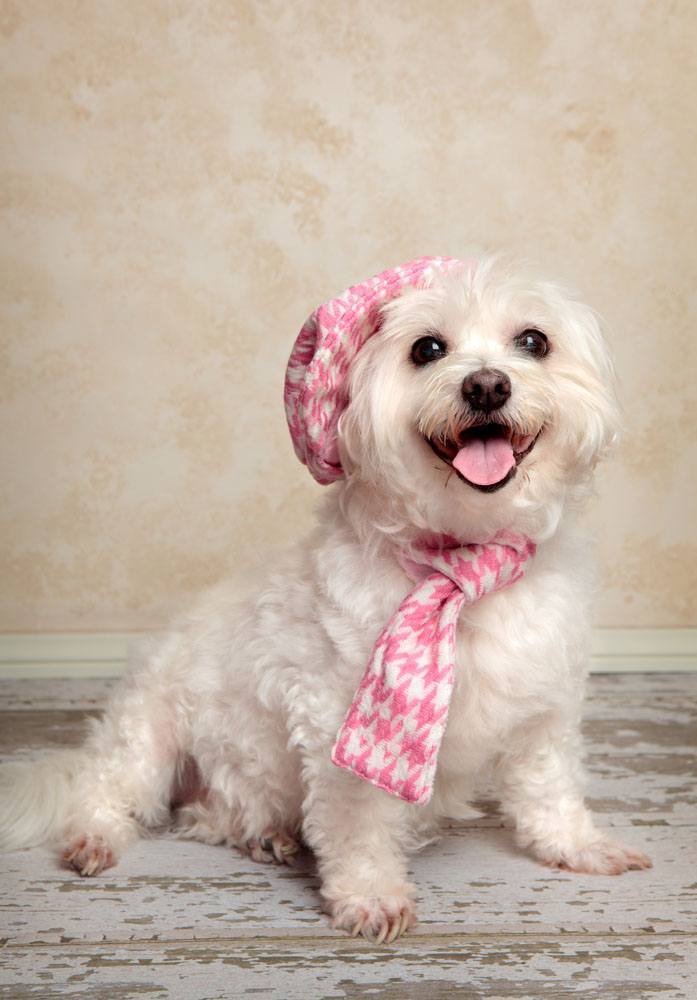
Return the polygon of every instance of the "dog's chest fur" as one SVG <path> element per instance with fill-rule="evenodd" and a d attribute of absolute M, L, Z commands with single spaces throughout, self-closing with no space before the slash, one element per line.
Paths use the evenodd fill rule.
<path fill-rule="evenodd" d="M 581 684 L 586 623 L 584 609 L 585 578 L 578 570 L 578 558 L 569 563 L 569 548 L 577 549 L 567 533 L 541 545 L 523 580 L 464 609 L 459 620 L 456 678 L 445 738 L 441 749 L 439 769 L 452 770 L 465 777 L 477 771 L 501 749 L 517 727 L 548 711 L 563 710 L 577 699 L 569 699 L 570 689 Z M 301 649 L 313 652 L 301 660 L 285 645 L 284 657 L 293 659 L 293 694 L 284 701 L 290 724 L 306 735 L 311 729 L 328 750 L 363 674 L 377 636 L 414 585 L 401 567 L 394 548 L 386 546 L 376 552 L 367 552 L 337 511 L 324 518 L 305 556 L 297 554 L 302 564 L 291 570 L 288 582 L 298 604 L 295 628 L 303 630 Z M 300 702 L 296 694 L 299 684 L 308 692 L 308 700 Z"/>

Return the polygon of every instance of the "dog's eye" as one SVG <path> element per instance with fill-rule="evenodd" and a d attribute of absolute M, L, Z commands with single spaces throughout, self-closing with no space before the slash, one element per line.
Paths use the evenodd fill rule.
<path fill-rule="evenodd" d="M 445 343 L 433 335 L 429 335 L 419 339 L 412 345 L 411 354 L 412 362 L 417 366 L 423 366 L 428 364 L 443 357 L 447 354 L 447 347 Z"/>
<path fill-rule="evenodd" d="M 515 345 L 521 350 L 537 358 L 542 358 L 549 352 L 549 344 L 546 335 L 535 329 L 526 329 L 514 338 Z"/>

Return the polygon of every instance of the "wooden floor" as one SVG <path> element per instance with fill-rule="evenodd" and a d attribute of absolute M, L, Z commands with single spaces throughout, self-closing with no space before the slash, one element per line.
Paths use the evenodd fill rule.
<path fill-rule="evenodd" d="M 249 996 L 288 998 L 342 997 L 407 998 L 536 998 L 572 997 L 607 1000 L 697 998 L 697 675 L 623 675 L 594 676 L 585 712 L 591 804 L 606 826 L 653 857 L 655 869 L 612 878 L 574 875 L 548 870 L 516 850 L 492 803 L 484 803 L 481 815 L 446 831 L 442 840 L 413 859 L 411 874 L 418 888 L 420 924 L 412 934 L 391 946 L 378 947 L 334 933 L 320 911 L 311 858 L 297 871 L 258 865 L 230 850 L 158 839 L 144 841 L 102 877 L 88 881 L 60 868 L 47 849 L 0 855 L 2 893 L 0 899 L 0 997 L 81 997 L 97 1000 L 168 997 L 195 1000 Z M 98 712 L 111 681 L 4 681 L 0 683 L 0 752 L 5 759 L 78 742 L 85 717 Z"/>

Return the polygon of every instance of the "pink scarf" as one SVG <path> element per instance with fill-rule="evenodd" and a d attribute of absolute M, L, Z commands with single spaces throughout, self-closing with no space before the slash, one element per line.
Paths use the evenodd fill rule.
<path fill-rule="evenodd" d="M 519 580 L 536 546 L 527 539 L 499 535 L 496 540 L 483 545 L 424 547 L 403 565 L 418 582 L 380 634 L 362 680 L 337 737 L 331 756 L 334 763 L 392 794 L 412 803 L 425 804 L 431 798 L 438 754 L 445 727 L 454 681 L 457 620 L 462 607 Z"/>

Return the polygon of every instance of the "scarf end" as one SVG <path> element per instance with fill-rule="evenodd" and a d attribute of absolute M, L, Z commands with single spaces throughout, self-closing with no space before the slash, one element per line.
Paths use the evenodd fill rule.
<path fill-rule="evenodd" d="M 332 749 L 331 758 L 333 764 L 392 796 L 410 804 L 424 806 L 430 801 L 433 791 L 432 783 L 422 781 L 418 782 L 416 776 L 405 779 L 398 779 L 393 776 L 395 763 L 381 769 L 370 767 L 365 755 L 358 757 L 347 754 L 342 746 L 337 742 Z"/>

